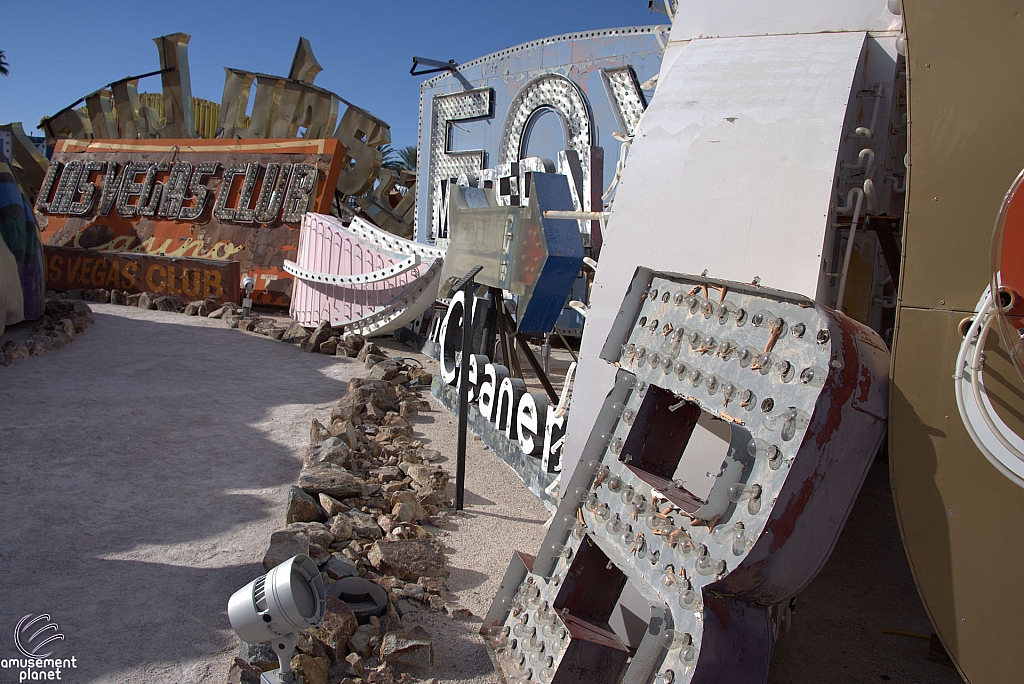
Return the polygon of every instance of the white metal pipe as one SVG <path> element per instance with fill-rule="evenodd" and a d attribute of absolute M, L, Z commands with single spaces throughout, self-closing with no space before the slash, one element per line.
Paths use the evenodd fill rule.
<path fill-rule="evenodd" d="M 963 397 L 962 384 L 966 360 L 970 347 L 970 342 L 978 333 L 982 318 L 987 311 L 991 300 L 991 292 L 987 292 L 979 310 L 967 332 L 957 356 L 953 377 L 955 381 L 957 405 L 963 422 L 974 442 L 979 445 L 980 440 L 974 430 L 967 414 Z"/>
<path fill-rule="evenodd" d="M 989 412 L 981 393 L 982 380 L 981 376 L 984 363 L 982 357 L 987 336 L 997 315 L 994 309 L 995 302 L 991 301 L 990 306 L 976 343 L 971 364 L 971 382 L 974 396 L 982 417 L 990 431 L 1004 448 L 1019 460 L 1024 461 L 1024 455 L 1006 437 Z"/>
<path fill-rule="evenodd" d="M 630 147 L 631 141 L 623 141 L 620 147 L 620 153 L 619 158 L 616 164 L 616 173 L 608 188 L 602 196 L 602 201 L 607 201 L 620 179 Z"/>
<path fill-rule="evenodd" d="M 906 189 L 906 177 L 902 178 L 902 179 L 894 175 L 887 176 L 887 180 L 891 180 L 893 184 L 893 191 L 900 194 L 904 193 Z"/>
<path fill-rule="evenodd" d="M 573 361 L 567 370 L 559 401 L 556 407 L 555 416 L 556 419 L 560 418 L 565 415 L 569 408 L 572 394 L 573 383 L 575 372 L 578 366 L 577 362 Z"/>
<path fill-rule="evenodd" d="M 661 33 L 656 27 L 653 34 L 659 46 L 662 51 L 666 49 L 666 45 L 661 35 Z"/>
<path fill-rule="evenodd" d="M 869 148 L 865 148 L 859 151 L 857 163 L 843 163 L 841 167 L 854 169 L 859 168 L 864 170 L 865 177 L 870 177 L 874 174 L 875 154 L 873 149 Z"/>
<path fill-rule="evenodd" d="M 844 207 L 837 208 L 837 212 L 844 213 L 849 210 L 851 204 L 853 204 L 853 213 L 847 247 L 845 252 L 836 302 L 836 310 L 841 311 L 843 302 L 849 267 L 852 255 L 859 220 L 864 199 L 864 192 L 862 188 L 852 188 L 848 194 L 847 203 Z M 855 203 L 853 197 L 856 196 Z"/>
<path fill-rule="evenodd" d="M 867 138 L 873 137 L 874 133 L 881 101 L 882 97 L 883 85 L 879 83 L 876 88 L 875 100 L 870 128 L 860 127 L 856 128 L 854 132 L 856 136 Z"/>
<path fill-rule="evenodd" d="M 862 186 L 864 194 L 864 213 L 867 215 L 872 215 L 876 213 L 877 209 L 877 195 L 873 181 L 871 178 L 866 178 L 863 182 Z"/>
<path fill-rule="evenodd" d="M 1001 446 L 1017 459 L 1024 460 L 1024 454 L 1007 439 L 997 423 L 1005 427 L 1001 420 L 993 419 L 989 412 L 989 404 L 982 395 L 982 356 L 987 333 L 996 314 L 992 310 L 994 304 L 991 290 L 987 289 L 978 308 L 978 312 L 969 328 L 959 351 L 953 375 L 956 401 L 961 419 L 972 440 L 990 463 L 1009 479 L 1024 488 L 1024 481 L 995 455 L 989 445 L 990 441 L 983 438 L 971 415 L 963 387 L 966 373 L 970 372 L 970 381 L 972 385 L 974 405 L 982 419 L 989 434 L 997 440 Z M 972 356 L 969 364 L 967 356 Z"/>
<path fill-rule="evenodd" d="M 864 169 L 865 178 L 870 178 L 873 176 L 875 163 L 875 153 L 873 149 L 869 148 L 863 148 L 858 155 L 858 161 L 860 162 Z"/>
<path fill-rule="evenodd" d="M 608 212 L 586 211 L 558 210 L 547 210 L 543 212 L 543 218 L 554 219 L 593 220 L 600 220 L 608 214 Z"/>

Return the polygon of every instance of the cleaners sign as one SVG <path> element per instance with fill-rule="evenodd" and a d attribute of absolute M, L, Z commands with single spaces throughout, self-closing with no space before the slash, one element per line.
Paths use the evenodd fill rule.
<path fill-rule="evenodd" d="M 568 414 L 557 406 L 551 404 L 546 394 L 528 392 L 523 379 L 511 377 L 506 366 L 492 363 L 486 355 L 472 354 L 469 358 L 468 380 L 470 405 L 487 421 L 491 423 L 525 454 L 541 460 L 541 469 L 548 474 L 561 472 L 560 457 Z M 461 290 L 453 295 L 448 309 L 440 326 L 436 327 L 435 340 L 440 348 L 440 374 L 442 383 L 458 387 L 462 358 L 454 353 L 454 346 L 461 340 L 465 293 Z M 488 444 L 498 452 L 500 445 Z M 479 310 L 474 297 L 474 311 Z M 481 300 L 479 305 L 490 304 Z"/>

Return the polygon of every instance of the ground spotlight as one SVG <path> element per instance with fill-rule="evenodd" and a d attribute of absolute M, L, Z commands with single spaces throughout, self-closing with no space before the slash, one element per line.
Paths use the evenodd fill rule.
<path fill-rule="evenodd" d="M 290 663 L 297 641 L 297 631 L 319 626 L 323 622 L 326 605 L 326 595 L 321 575 L 315 563 L 307 555 L 299 554 L 272 569 L 233 594 L 228 602 L 228 617 L 232 627 L 240 639 L 248 643 L 270 642 L 279 659 L 280 669 L 263 673 L 260 684 L 283 684 L 303 681 L 291 668 Z"/>
<path fill-rule="evenodd" d="M 251 276 L 247 276 L 242 280 L 241 284 L 245 292 L 245 297 L 243 300 L 243 318 L 248 318 L 252 305 L 252 301 L 251 296 L 255 286 L 255 279 Z"/>

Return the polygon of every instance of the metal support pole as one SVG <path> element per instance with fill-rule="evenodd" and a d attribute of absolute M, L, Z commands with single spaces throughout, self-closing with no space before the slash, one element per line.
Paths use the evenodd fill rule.
<path fill-rule="evenodd" d="M 510 359 L 509 346 L 505 332 L 504 319 L 502 312 L 503 307 L 502 290 L 495 288 L 490 288 L 495 314 L 495 324 L 498 330 L 503 363 L 507 367 L 511 368 Z"/>
<path fill-rule="evenodd" d="M 509 319 L 509 314 L 499 293 L 499 297 L 496 300 L 496 314 L 500 332 L 502 349 L 505 365 L 507 366 L 511 376 L 515 378 L 523 378 L 522 371 L 518 356 L 518 352 L 514 346 L 514 341 L 510 343 L 508 334 L 510 329 L 514 328 Z"/>
<path fill-rule="evenodd" d="M 521 332 L 516 332 L 515 339 L 519 345 L 549 397 L 552 403 L 558 404 L 559 397 L 543 369 L 530 348 L 528 342 L 525 337 Z"/>
<path fill-rule="evenodd" d="M 563 344 L 567 350 L 574 361 L 578 363 L 578 357 L 577 357 L 569 343 L 556 326 L 555 331 Z"/>
<path fill-rule="evenodd" d="M 473 331 L 472 325 L 475 285 L 473 277 L 482 270 L 482 266 L 477 266 L 455 284 L 454 290 L 462 290 L 464 295 L 462 354 L 460 363 L 459 394 L 459 413 L 456 482 L 456 510 L 464 510 L 464 500 L 468 422 L 469 364 L 473 351 L 472 347 Z"/>

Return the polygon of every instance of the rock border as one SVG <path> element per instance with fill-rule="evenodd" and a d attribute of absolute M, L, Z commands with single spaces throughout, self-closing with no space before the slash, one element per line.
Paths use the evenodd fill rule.
<path fill-rule="evenodd" d="M 0 366 L 11 366 L 14 361 L 44 354 L 48 351 L 59 349 L 70 343 L 93 322 L 92 311 L 84 301 L 74 301 L 47 293 L 43 318 L 34 325 L 32 334 L 29 339 L 20 341 L 8 340 L 0 347 Z"/>
<path fill-rule="evenodd" d="M 329 322 L 323 322 L 313 329 L 309 329 L 294 321 L 282 326 L 277 319 L 253 313 L 243 319 L 242 308 L 236 303 L 210 299 L 187 302 L 179 295 L 161 296 L 146 292 L 132 294 L 117 290 L 102 289 L 70 290 L 60 294 L 61 299 L 77 300 L 131 306 L 223 320 L 228 327 L 264 335 L 273 339 L 300 346 L 306 351 L 357 359 L 366 364 L 366 354 L 376 356 L 373 363 L 367 363 L 368 368 L 387 358 L 386 354 L 374 344 L 368 353 L 361 355 L 365 340 L 361 335 L 347 334 L 340 328 L 333 328 Z M 48 295 L 58 296 L 55 292 L 48 291 Z M 429 380 L 420 384 L 429 386 Z"/>
<path fill-rule="evenodd" d="M 368 368 L 367 376 L 351 379 L 344 397 L 333 407 L 327 424 L 311 419 L 309 445 L 298 482 L 289 489 L 284 527 L 273 533 L 262 563 L 267 571 L 297 553 L 307 553 L 319 566 L 329 597 L 324 625 L 301 635 L 292 667 L 310 684 L 409 684 L 420 680 L 406 669 L 424 676 L 433 665 L 433 638 L 421 625 L 405 626 L 401 618 L 413 612 L 443 612 L 464 620 L 468 611 L 445 601 L 447 569 L 443 546 L 435 539 L 436 528 L 444 525 L 453 505 L 446 494 L 450 474 L 434 463 L 442 456 L 415 438 L 409 419 L 432 406 L 419 392 L 431 386 L 432 374 L 389 354 L 360 335 L 337 335 L 326 325 L 321 325 L 303 341 L 307 351 L 320 351 L 325 343 L 337 344 L 331 353 L 354 357 Z M 360 625 L 351 607 L 339 599 L 331 586 L 347 577 L 362 577 L 387 591 L 388 602 L 384 614 Z M 229 671 L 228 682 L 258 682 L 260 672 L 277 668 L 277 659 L 267 646 L 242 643 Z"/>

